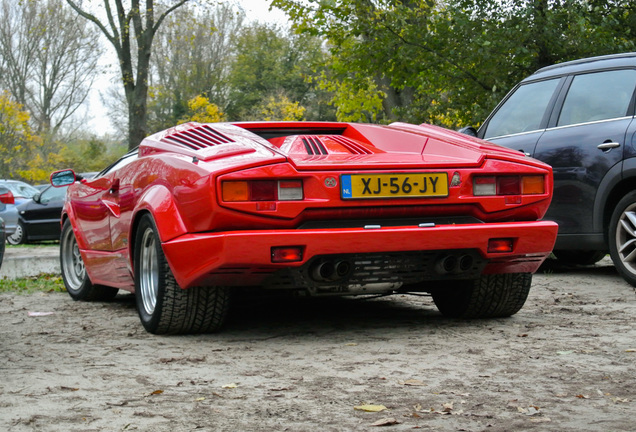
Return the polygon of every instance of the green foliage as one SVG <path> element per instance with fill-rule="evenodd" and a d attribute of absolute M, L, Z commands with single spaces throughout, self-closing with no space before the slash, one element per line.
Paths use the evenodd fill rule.
<path fill-rule="evenodd" d="M 59 274 L 43 274 L 38 276 L 13 279 L 0 278 L 0 292 L 16 292 L 22 294 L 28 294 L 36 292 L 66 292 L 62 278 Z"/>
<path fill-rule="evenodd" d="M 283 31 L 274 26 L 262 24 L 255 24 L 242 32 L 236 39 L 236 53 L 228 83 L 230 91 L 226 110 L 229 120 L 262 120 L 262 110 L 272 98 L 280 100 L 284 98 L 305 108 L 305 118 L 312 120 L 330 120 L 334 118 L 334 111 L 328 105 L 329 97 L 323 89 L 319 88 L 312 78 L 320 75 L 319 68 L 323 65 L 326 54 L 323 50 L 321 39 L 312 36 L 289 33 Z"/>
<path fill-rule="evenodd" d="M 366 118 L 370 121 L 389 121 L 396 120 L 433 123 L 451 127 L 479 123 L 516 82 L 543 66 L 582 57 L 634 50 L 636 31 L 636 7 L 633 1 L 567 0 L 534 0 L 523 2 L 512 0 L 451 0 L 447 1 L 421 0 L 400 1 L 396 0 L 274 0 L 272 4 L 286 11 L 300 33 L 325 37 L 332 57 L 327 73 L 335 91 L 334 103 L 340 112 L 350 110 L 351 100 L 339 96 L 339 88 L 358 90 L 370 87 L 363 85 L 365 80 L 373 80 L 376 91 L 375 96 L 382 95 L 383 112 Z"/>

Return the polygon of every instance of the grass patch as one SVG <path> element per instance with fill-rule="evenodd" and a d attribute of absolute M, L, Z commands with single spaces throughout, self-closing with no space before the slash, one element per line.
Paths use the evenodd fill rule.
<path fill-rule="evenodd" d="M 62 277 L 57 274 L 40 274 L 42 275 L 13 279 L 0 278 L 0 293 L 7 292 L 14 292 L 27 294 L 37 292 L 66 292 Z"/>

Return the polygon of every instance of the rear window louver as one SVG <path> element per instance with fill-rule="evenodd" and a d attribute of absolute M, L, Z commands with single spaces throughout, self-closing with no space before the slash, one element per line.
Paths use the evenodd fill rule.
<path fill-rule="evenodd" d="M 329 137 L 333 140 L 337 142 L 347 149 L 351 154 L 372 154 L 373 152 L 368 149 L 360 144 L 348 138 L 342 136 L 334 135 Z"/>
<path fill-rule="evenodd" d="M 207 125 L 203 125 L 177 132 L 164 137 L 161 141 L 168 143 L 186 147 L 194 150 L 198 150 L 209 147 L 221 144 L 233 143 L 235 141 L 210 127 Z"/>
<path fill-rule="evenodd" d="M 319 138 L 311 136 L 302 136 L 301 139 L 304 145 L 308 155 L 327 155 L 328 152 L 321 140 Z"/>
<path fill-rule="evenodd" d="M 326 138 L 336 142 L 346 149 L 350 154 L 370 154 L 374 153 L 362 145 L 348 138 L 338 135 L 326 135 L 321 138 Z M 329 152 L 320 137 L 314 136 L 300 136 L 302 142 L 308 155 L 328 155 Z"/>

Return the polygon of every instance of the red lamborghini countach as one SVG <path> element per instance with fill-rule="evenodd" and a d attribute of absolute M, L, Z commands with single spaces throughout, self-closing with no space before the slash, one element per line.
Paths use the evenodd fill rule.
<path fill-rule="evenodd" d="M 119 289 L 135 293 L 141 323 L 151 334 L 215 332 L 225 321 L 232 292 L 236 287 L 258 287 L 265 291 L 286 291 L 316 296 L 342 296 L 420 292 L 429 292 L 441 313 L 449 317 L 482 318 L 511 316 L 522 308 L 530 288 L 532 275 L 552 250 L 558 229 L 554 222 L 541 220 L 551 201 L 552 177 L 551 167 L 514 151 L 438 127 L 397 123 L 385 126 L 363 124 L 308 122 L 258 122 L 209 124 L 187 123 L 147 137 L 138 147 L 88 181 L 77 177 L 72 170 L 55 171 L 50 178 L 54 186 L 70 185 L 62 216 L 61 253 L 62 276 L 69 294 L 76 300 L 104 300 L 114 297 Z"/>

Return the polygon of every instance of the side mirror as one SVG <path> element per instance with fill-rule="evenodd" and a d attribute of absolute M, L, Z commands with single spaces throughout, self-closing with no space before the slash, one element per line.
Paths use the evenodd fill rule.
<path fill-rule="evenodd" d="M 55 187 L 67 186 L 73 184 L 76 180 L 76 176 L 73 170 L 69 169 L 65 170 L 62 170 L 51 173 L 50 180 L 51 184 Z"/>
<path fill-rule="evenodd" d="M 36 193 L 38 194 L 35 194 L 32 198 L 34 202 L 39 203 L 41 202 L 41 193 Z"/>
<path fill-rule="evenodd" d="M 458 132 L 474 137 L 477 137 L 477 129 L 472 126 L 468 126 L 459 129 Z"/>

